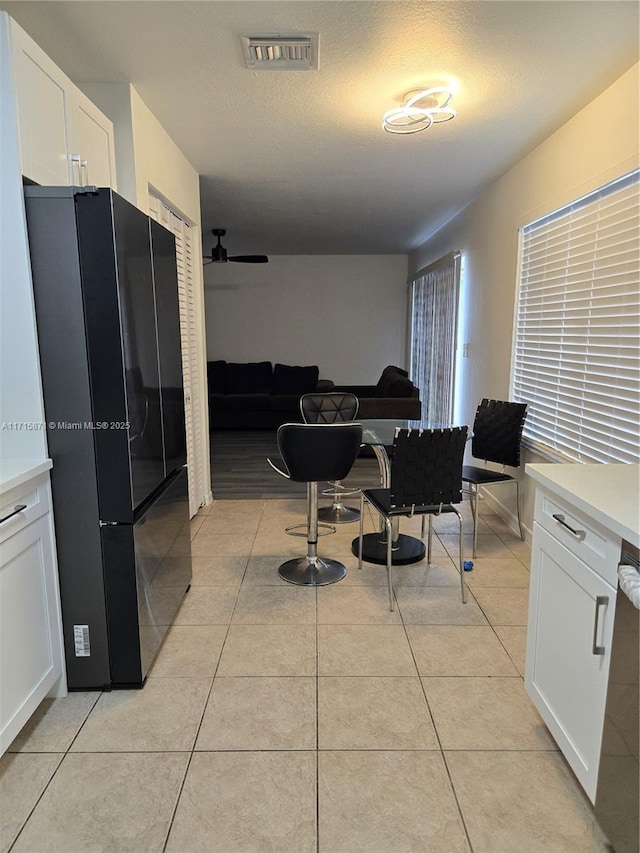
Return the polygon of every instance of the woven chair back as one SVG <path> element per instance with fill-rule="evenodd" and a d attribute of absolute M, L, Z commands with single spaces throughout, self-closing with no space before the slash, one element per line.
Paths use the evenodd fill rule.
<path fill-rule="evenodd" d="M 285 424 L 280 426 L 277 433 L 278 448 L 291 479 L 297 482 L 315 482 L 327 480 L 342 480 L 348 475 L 359 451 L 362 439 L 362 428 L 359 424 L 347 423 L 345 424 Z"/>
<path fill-rule="evenodd" d="M 302 396 L 300 400 L 300 407 L 302 416 L 305 423 L 318 424 L 326 424 L 350 422 L 354 421 L 357 415 L 359 404 L 358 398 L 350 393 L 310 393 Z"/>
<path fill-rule="evenodd" d="M 400 429 L 396 431 L 391 466 L 391 496 L 390 503 L 392 508 L 428 506 L 459 503 L 462 499 L 462 465 L 467 435 L 467 426 L 428 430 L 415 430 Z"/>
<path fill-rule="evenodd" d="M 520 463 L 520 449 L 522 433 L 528 404 L 484 399 L 479 404 L 474 421 L 472 444 L 472 454 L 475 458 L 513 467 L 518 467 Z"/>

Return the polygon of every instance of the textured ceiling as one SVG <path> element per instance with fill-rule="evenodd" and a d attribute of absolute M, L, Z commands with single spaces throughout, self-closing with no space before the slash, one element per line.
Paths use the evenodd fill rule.
<path fill-rule="evenodd" d="M 638 59 L 638 4 L 634 2 L 541 2 L 374 2 L 341 0 L 290 2 L 53 2 L 0 3 L 76 82 L 130 81 L 201 175 L 203 228 L 226 227 L 228 252 L 285 254 L 398 253 L 409 252 L 614 80 Z M 320 70 L 299 72 L 256 72 L 244 68 L 239 34 L 311 32 L 320 33 Z M 398 138 L 381 131 L 381 113 L 400 104 L 406 90 L 447 82 L 455 88 L 456 119 L 416 135 Z"/>

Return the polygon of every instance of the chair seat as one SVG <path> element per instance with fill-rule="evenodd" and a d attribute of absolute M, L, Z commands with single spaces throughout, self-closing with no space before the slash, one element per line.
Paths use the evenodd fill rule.
<path fill-rule="evenodd" d="M 472 466 L 463 466 L 462 477 L 463 481 L 481 485 L 485 483 L 493 483 L 510 481 L 514 478 L 506 473 L 493 471 L 485 468 Z"/>
<path fill-rule="evenodd" d="M 412 513 L 412 509 L 405 507 L 390 507 L 391 489 L 373 489 L 371 490 L 363 490 L 364 497 L 380 512 L 388 516 L 410 516 Z M 432 505 L 416 506 L 412 508 L 414 514 L 427 514 L 452 513 L 456 511 L 453 505 L 449 504 L 440 505 Z"/>

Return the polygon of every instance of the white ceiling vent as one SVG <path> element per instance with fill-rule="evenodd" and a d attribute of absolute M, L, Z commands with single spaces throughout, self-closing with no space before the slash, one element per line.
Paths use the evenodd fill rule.
<path fill-rule="evenodd" d="M 252 70 L 314 70 L 318 68 L 318 45 L 319 37 L 317 33 L 302 35 L 282 35 L 240 36 L 246 67 Z"/>

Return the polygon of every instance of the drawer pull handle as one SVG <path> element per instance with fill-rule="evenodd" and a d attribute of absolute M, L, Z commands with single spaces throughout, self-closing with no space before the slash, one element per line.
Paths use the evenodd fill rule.
<path fill-rule="evenodd" d="M 586 537 L 586 531 L 582 530 L 577 530 L 571 527 L 565 520 L 565 516 L 559 513 L 551 515 L 553 518 L 573 535 L 581 541 L 583 541 Z"/>
<path fill-rule="evenodd" d="M 603 656 L 605 653 L 605 646 L 597 646 L 597 638 L 599 618 L 600 606 L 608 606 L 609 596 L 597 596 L 595 600 L 595 610 L 594 627 L 592 647 L 592 655 Z"/>
<path fill-rule="evenodd" d="M 11 518 L 15 515 L 27 508 L 27 504 L 22 504 L 15 506 L 13 511 L 4 517 L 0 519 L 0 525 L 6 521 Z"/>

